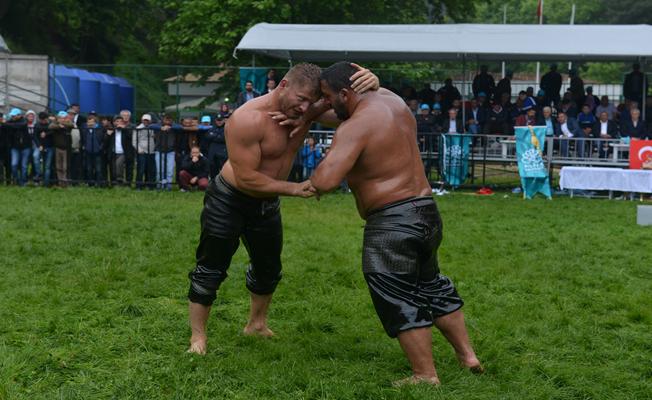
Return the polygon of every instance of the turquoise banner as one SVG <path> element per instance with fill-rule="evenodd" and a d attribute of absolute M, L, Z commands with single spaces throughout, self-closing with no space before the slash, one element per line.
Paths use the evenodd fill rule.
<path fill-rule="evenodd" d="M 257 92 L 261 93 L 265 90 L 266 84 L 266 78 L 268 69 L 266 68 L 240 67 L 240 90 L 243 91 L 245 90 L 245 84 L 248 80 L 253 82 L 254 88 Z"/>
<path fill-rule="evenodd" d="M 542 194 L 548 198 L 551 198 L 551 192 L 548 173 L 543 158 L 545 148 L 546 132 L 546 126 L 528 126 L 524 127 L 515 127 L 516 145 L 516 150 L 519 172 L 521 179 L 524 197 L 530 199 L 538 193 Z"/>
<path fill-rule="evenodd" d="M 466 179 L 468 172 L 468 162 L 472 135 L 456 134 L 442 134 L 442 146 L 441 169 L 443 177 L 446 183 L 454 187 L 461 185 Z"/>

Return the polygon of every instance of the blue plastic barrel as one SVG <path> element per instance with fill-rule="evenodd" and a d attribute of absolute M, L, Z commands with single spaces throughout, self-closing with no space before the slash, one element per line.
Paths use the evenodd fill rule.
<path fill-rule="evenodd" d="M 119 113 L 120 103 L 120 85 L 112 76 L 101 73 L 92 73 L 100 83 L 100 91 L 98 113 L 102 115 L 113 115 Z"/>
<path fill-rule="evenodd" d="M 70 104 L 79 103 L 79 94 L 80 80 L 73 70 L 62 65 L 49 64 L 49 89 L 50 97 L 48 106 L 50 110 L 55 111 L 66 110 Z"/>
<path fill-rule="evenodd" d="M 100 81 L 91 73 L 85 70 L 77 69 L 73 69 L 79 78 L 79 99 L 80 109 L 82 113 L 87 113 L 91 111 L 99 111 L 100 87 Z"/>
<path fill-rule="evenodd" d="M 125 109 L 130 111 L 134 114 L 134 95 L 135 93 L 134 88 L 125 78 L 119 77 L 113 77 L 119 82 L 120 88 L 120 110 Z"/>

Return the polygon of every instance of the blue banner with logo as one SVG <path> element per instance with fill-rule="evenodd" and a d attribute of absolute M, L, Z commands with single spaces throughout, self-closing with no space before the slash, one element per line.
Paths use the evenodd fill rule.
<path fill-rule="evenodd" d="M 240 67 L 239 71 L 240 79 L 240 90 L 244 92 L 246 81 L 252 81 L 255 91 L 262 93 L 266 87 L 267 78 L 266 80 L 268 69 L 266 68 Z"/>
<path fill-rule="evenodd" d="M 461 185 L 466 179 L 468 172 L 468 162 L 472 137 L 471 135 L 457 134 L 442 134 L 442 146 L 441 169 L 443 177 L 446 183 L 454 187 Z"/>
<path fill-rule="evenodd" d="M 549 181 L 549 176 L 543 158 L 543 154 L 545 149 L 546 131 L 546 126 L 527 126 L 525 127 L 515 127 L 516 145 L 519 173 L 520 174 L 524 197 L 530 199 L 538 193 L 542 194 L 548 198 L 551 198 L 551 191 Z"/>

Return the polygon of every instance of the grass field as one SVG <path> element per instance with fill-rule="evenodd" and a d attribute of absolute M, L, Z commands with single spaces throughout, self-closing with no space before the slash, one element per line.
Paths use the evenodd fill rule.
<path fill-rule="evenodd" d="M 467 303 L 464 309 L 472 339 L 488 373 L 475 377 L 457 366 L 453 352 L 437 331 L 433 347 L 443 387 L 391 388 L 390 381 L 409 375 L 409 367 L 396 341 L 387 339 L 375 314 L 360 270 L 362 222 L 357 215 L 350 195 L 333 195 L 318 202 L 284 198 L 283 215 L 285 228 L 284 277 L 275 296 L 269 322 L 277 337 L 268 341 L 240 335 L 247 316 L 249 300 L 244 284 L 246 254 L 241 247 L 219 294 L 209 326 L 209 353 L 204 357 L 185 354 L 189 332 L 187 321 L 187 273 L 193 266 L 194 249 L 198 238 L 202 194 L 163 193 L 91 189 L 50 190 L 2 187 L 0 193 L 0 399 L 576 399 L 652 399 L 652 286 L 651 249 L 652 229 L 635 225 L 636 202 L 566 199 L 524 201 L 514 195 L 483 198 L 461 193 L 437 198 L 446 227 L 440 255 L 442 271 L 453 279 Z"/>

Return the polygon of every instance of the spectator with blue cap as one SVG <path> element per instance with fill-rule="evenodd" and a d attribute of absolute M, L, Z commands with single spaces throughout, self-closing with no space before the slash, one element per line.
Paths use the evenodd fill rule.
<path fill-rule="evenodd" d="M 201 134 L 199 143 L 201 151 L 206 157 L 209 163 L 210 175 L 211 177 L 215 177 L 219 172 L 227 159 L 227 153 L 224 129 L 225 125 L 225 121 L 222 115 L 218 114 L 215 119 L 215 124 Z"/>
<path fill-rule="evenodd" d="M 27 123 L 21 110 L 17 108 L 12 108 L 9 114 L 9 119 L 3 126 L 4 134 L 10 139 L 11 157 L 11 170 L 14 183 L 23 186 L 27 183 L 27 172 L 29 160 L 31 153 L 31 139 L 27 127 Z"/>
<path fill-rule="evenodd" d="M 71 145 L 71 132 L 74 127 L 67 112 L 65 111 L 60 111 L 57 115 L 56 120 L 49 124 L 49 129 L 52 139 L 52 143 L 55 150 L 55 163 L 58 185 L 64 188 L 68 183 L 68 168 L 69 156 Z"/>

